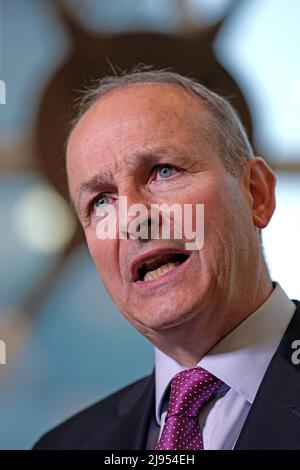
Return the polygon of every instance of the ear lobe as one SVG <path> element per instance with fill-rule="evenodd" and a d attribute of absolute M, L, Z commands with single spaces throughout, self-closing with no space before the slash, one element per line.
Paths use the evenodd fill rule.
<path fill-rule="evenodd" d="M 273 172 L 263 158 L 259 157 L 255 157 L 249 161 L 250 165 L 249 182 L 249 188 L 252 198 L 252 205 L 251 209 L 254 225 L 260 229 L 265 228 L 268 224 L 275 210 L 275 194 L 276 178 Z"/>

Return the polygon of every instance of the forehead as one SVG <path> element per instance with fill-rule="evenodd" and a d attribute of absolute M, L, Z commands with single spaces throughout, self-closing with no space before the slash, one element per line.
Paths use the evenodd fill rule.
<path fill-rule="evenodd" d="M 176 115 L 189 117 L 191 113 L 198 112 L 204 108 L 200 98 L 176 84 L 160 83 L 153 83 L 140 83 L 125 85 L 107 92 L 96 101 L 81 118 L 75 127 L 73 134 L 77 134 L 80 129 L 81 133 L 85 128 L 90 126 L 92 117 L 105 121 L 113 110 L 118 112 L 113 117 L 121 119 L 124 115 L 134 117 L 140 110 L 141 105 L 144 111 L 167 116 L 176 110 Z"/>
<path fill-rule="evenodd" d="M 109 92 L 98 100 L 83 116 L 72 131 L 67 148 L 67 168 L 70 186 L 74 186 L 74 179 L 77 183 L 83 176 L 87 177 L 109 165 L 114 166 L 117 172 L 119 166 L 129 161 L 130 154 L 151 150 L 151 146 L 168 147 L 177 147 L 180 151 L 180 146 L 184 147 L 203 137 L 203 130 L 210 118 L 209 113 L 201 101 L 194 96 L 186 92 L 178 85 L 168 84 L 147 83 L 141 84 L 128 85 Z"/>

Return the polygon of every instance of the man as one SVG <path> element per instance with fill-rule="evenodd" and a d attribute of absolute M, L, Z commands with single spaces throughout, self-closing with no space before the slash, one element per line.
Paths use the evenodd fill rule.
<path fill-rule="evenodd" d="M 70 195 L 84 230 L 89 250 L 103 282 L 122 315 L 155 346 L 155 373 L 112 395 L 72 418 L 44 436 L 34 448 L 44 449 L 300 449 L 300 368 L 292 358 L 296 340 L 300 338 L 300 306 L 288 298 L 279 285 L 271 281 L 261 248 L 260 231 L 270 222 L 275 206 L 275 176 L 264 160 L 254 155 L 244 130 L 235 112 L 227 101 L 192 80 L 171 72 L 149 70 L 104 79 L 87 96 L 68 140 L 66 162 Z M 132 236 L 132 213 L 120 214 L 120 197 L 126 197 L 128 208 L 141 203 L 147 208 L 146 226 L 149 230 L 153 223 L 150 208 L 156 203 L 179 204 L 183 211 L 188 204 L 195 219 L 197 205 L 204 205 L 204 243 L 198 249 L 186 250 L 187 239 Z M 107 206 L 115 209 L 123 237 L 100 238 L 97 228 Z"/>

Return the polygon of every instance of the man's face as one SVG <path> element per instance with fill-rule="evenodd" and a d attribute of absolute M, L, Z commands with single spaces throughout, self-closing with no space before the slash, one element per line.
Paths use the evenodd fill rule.
<path fill-rule="evenodd" d="M 156 331 L 180 325 L 198 317 L 201 322 L 217 321 L 216 312 L 222 315 L 221 307 L 242 282 L 247 282 L 247 270 L 251 264 L 254 251 L 257 247 L 257 238 L 242 180 L 229 174 L 225 169 L 217 152 L 217 148 L 205 129 L 211 116 L 199 100 L 187 94 L 175 85 L 157 84 L 139 84 L 124 87 L 109 93 L 100 99 L 81 119 L 72 132 L 67 149 L 67 168 L 70 192 L 84 230 L 90 253 L 104 284 L 120 311 L 136 328 L 149 337 Z M 97 219 L 96 208 L 109 203 L 117 208 L 118 197 L 127 195 L 127 205 L 142 203 L 150 208 L 152 204 L 193 204 L 194 209 L 198 203 L 205 204 L 204 242 L 203 249 L 190 251 L 186 260 L 155 279 L 140 279 L 136 271 L 136 261 L 143 261 L 143 256 L 159 257 L 163 254 L 186 253 L 184 240 L 172 239 L 98 239 L 96 232 Z"/>

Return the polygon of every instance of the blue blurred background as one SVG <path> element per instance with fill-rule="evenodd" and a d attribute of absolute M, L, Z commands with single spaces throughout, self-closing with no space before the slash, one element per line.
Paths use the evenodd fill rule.
<path fill-rule="evenodd" d="M 241 2 L 222 0 L 80 0 L 1 0 L 0 78 L 1 82 L 0 130 L 0 339 L 6 346 L 6 364 L 0 364 L 0 449 L 29 449 L 42 433 L 73 413 L 138 378 L 151 372 L 153 365 L 152 346 L 130 327 L 117 310 L 100 281 L 84 244 L 70 244 L 77 230 L 77 223 L 66 201 L 37 165 L 36 148 L 38 109 L 45 89 L 56 71 L 73 52 L 73 39 L 62 21 L 57 5 L 62 3 L 91 35 L 104 34 L 112 35 L 132 31 L 149 31 L 179 35 L 204 27 L 210 28 L 224 17 L 230 7 L 233 11 L 220 28 L 213 42 L 213 50 L 217 59 L 238 84 L 248 103 L 252 118 L 255 144 L 260 154 L 266 158 L 278 175 L 277 210 L 269 226 L 263 233 L 266 257 L 274 280 L 278 280 L 291 298 L 300 298 L 299 276 L 296 270 L 300 263 L 299 241 L 300 237 L 300 2 L 296 0 L 246 0 Z"/>

